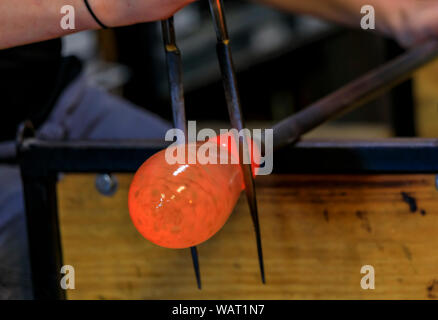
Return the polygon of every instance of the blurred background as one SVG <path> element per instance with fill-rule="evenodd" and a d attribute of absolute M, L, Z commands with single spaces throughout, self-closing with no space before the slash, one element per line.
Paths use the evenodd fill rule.
<path fill-rule="evenodd" d="M 225 4 L 234 58 L 237 70 L 243 110 L 248 127 L 266 127 L 297 111 L 375 67 L 403 52 L 396 43 L 369 32 L 346 29 L 309 17 L 292 15 L 243 1 L 229 1 Z M 115 93 L 169 120 L 171 115 L 166 68 L 160 23 L 147 23 L 134 26 L 75 34 L 64 38 L 64 54 L 73 54 L 80 57 L 85 63 L 89 81 Z M 313 131 L 310 136 L 338 137 L 363 138 L 398 136 L 438 136 L 438 131 L 433 123 L 438 114 L 438 97 L 433 87 L 438 81 L 436 64 L 418 71 L 412 81 L 407 81 L 375 102 L 354 111 Z M 178 42 L 183 57 L 187 115 L 189 120 L 197 120 L 201 125 L 216 128 L 227 128 L 229 123 L 215 49 L 216 39 L 207 3 L 202 2 L 190 5 L 175 16 Z"/>

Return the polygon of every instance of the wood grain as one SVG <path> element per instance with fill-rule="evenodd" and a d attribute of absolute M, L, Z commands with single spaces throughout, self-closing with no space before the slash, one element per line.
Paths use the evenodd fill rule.
<path fill-rule="evenodd" d="M 133 227 L 127 209 L 127 192 L 131 175 L 116 175 L 121 185 L 115 196 L 109 198 L 99 195 L 94 186 L 95 175 L 65 175 L 58 187 L 61 228 L 64 251 L 64 263 L 76 267 L 76 289 L 68 292 L 69 299 L 424 299 L 438 298 L 438 192 L 435 187 L 435 175 L 338 176 L 281 175 L 257 178 L 257 185 L 267 278 L 267 285 L 261 285 L 252 225 L 245 201 L 242 197 L 229 221 L 219 233 L 199 248 L 203 290 L 197 290 L 189 251 L 164 249 L 147 242 Z M 363 290 L 360 286 L 362 265 L 371 265 L 375 267 L 376 290 Z"/>

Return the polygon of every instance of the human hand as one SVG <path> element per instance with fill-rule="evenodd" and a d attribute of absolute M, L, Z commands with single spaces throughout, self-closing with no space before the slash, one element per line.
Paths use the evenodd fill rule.
<path fill-rule="evenodd" d="M 434 39 L 438 39 L 438 0 L 406 0 L 386 1 L 380 1 L 380 9 L 382 13 L 381 17 L 385 20 L 380 31 L 392 37 L 405 47 L 410 47 Z M 379 9 L 376 8 L 376 22 L 379 18 Z"/>

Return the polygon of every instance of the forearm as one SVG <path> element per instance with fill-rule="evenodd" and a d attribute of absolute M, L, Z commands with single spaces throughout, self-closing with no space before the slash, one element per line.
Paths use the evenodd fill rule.
<path fill-rule="evenodd" d="M 83 0 L 0 0 L 0 49 L 11 47 L 58 37 L 74 32 L 90 29 L 97 29 L 99 26 L 88 11 Z M 143 22 L 154 21 L 167 18 L 177 11 L 195 0 L 89 0 L 90 5 L 98 18 L 105 24 L 111 27 L 123 26 Z M 61 28 L 61 8 L 66 5 L 71 5 L 75 11 L 75 30 Z"/>
<path fill-rule="evenodd" d="M 392 37 L 405 47 L 409 47 L 433 39 L 438 39 L 438 0 L 432 0 L 344 0 L 254 0 L 256 1 L 282 8 L 289 11 L 317 16 L 354 27 L 360 27 L 360 22 L 362 17 L 361 10 L 362 6 L 367 5 L 373 6 L 375 10 L 375 18 L 376 30 L 382 34 Z"/>
<path fill-rule="evenodd" d="M 87 10 L 83 0 L 18 0 L 0 0 L 0 19 L 1 23 L 0 36 L 0 49 L 26 44 L 33 42 L 46 40 L 62 36 L 70 33 L 99 27 Z M 65 5 L 70 5 L 74 7 L 75 11 L 75 30 L 63 29 L 60 23 L 62 18 L 61 9 Z"/>

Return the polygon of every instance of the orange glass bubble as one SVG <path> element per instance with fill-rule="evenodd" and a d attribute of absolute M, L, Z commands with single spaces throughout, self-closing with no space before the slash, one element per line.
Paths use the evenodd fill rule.
<path fill-rule="evenodd" d="M 148 240 L 162 247 L 180 249 L 195 246 L 209 239 L 223 227 L 233 210 L 243 188 L 243 178 L 239 164 L 185 164 L 169 164 L 166 160 L 166 150 L 163 150 L 150 158 L 140 167 L 134 177 L 130 187 L 128 199 L 130 216 L 137 230 Z M 238 153 L 232 150 L 236 145 L 226 148 L 231 156 Z M 208 143 L 214 144 L 218 150 L 219 140 L 213 139 Z M 198 151 L 202 144 L 190 144 Z M 188 147 L 185 145 L 172 148 L 185 148 L 185 151 L 191 152 Z"/>

